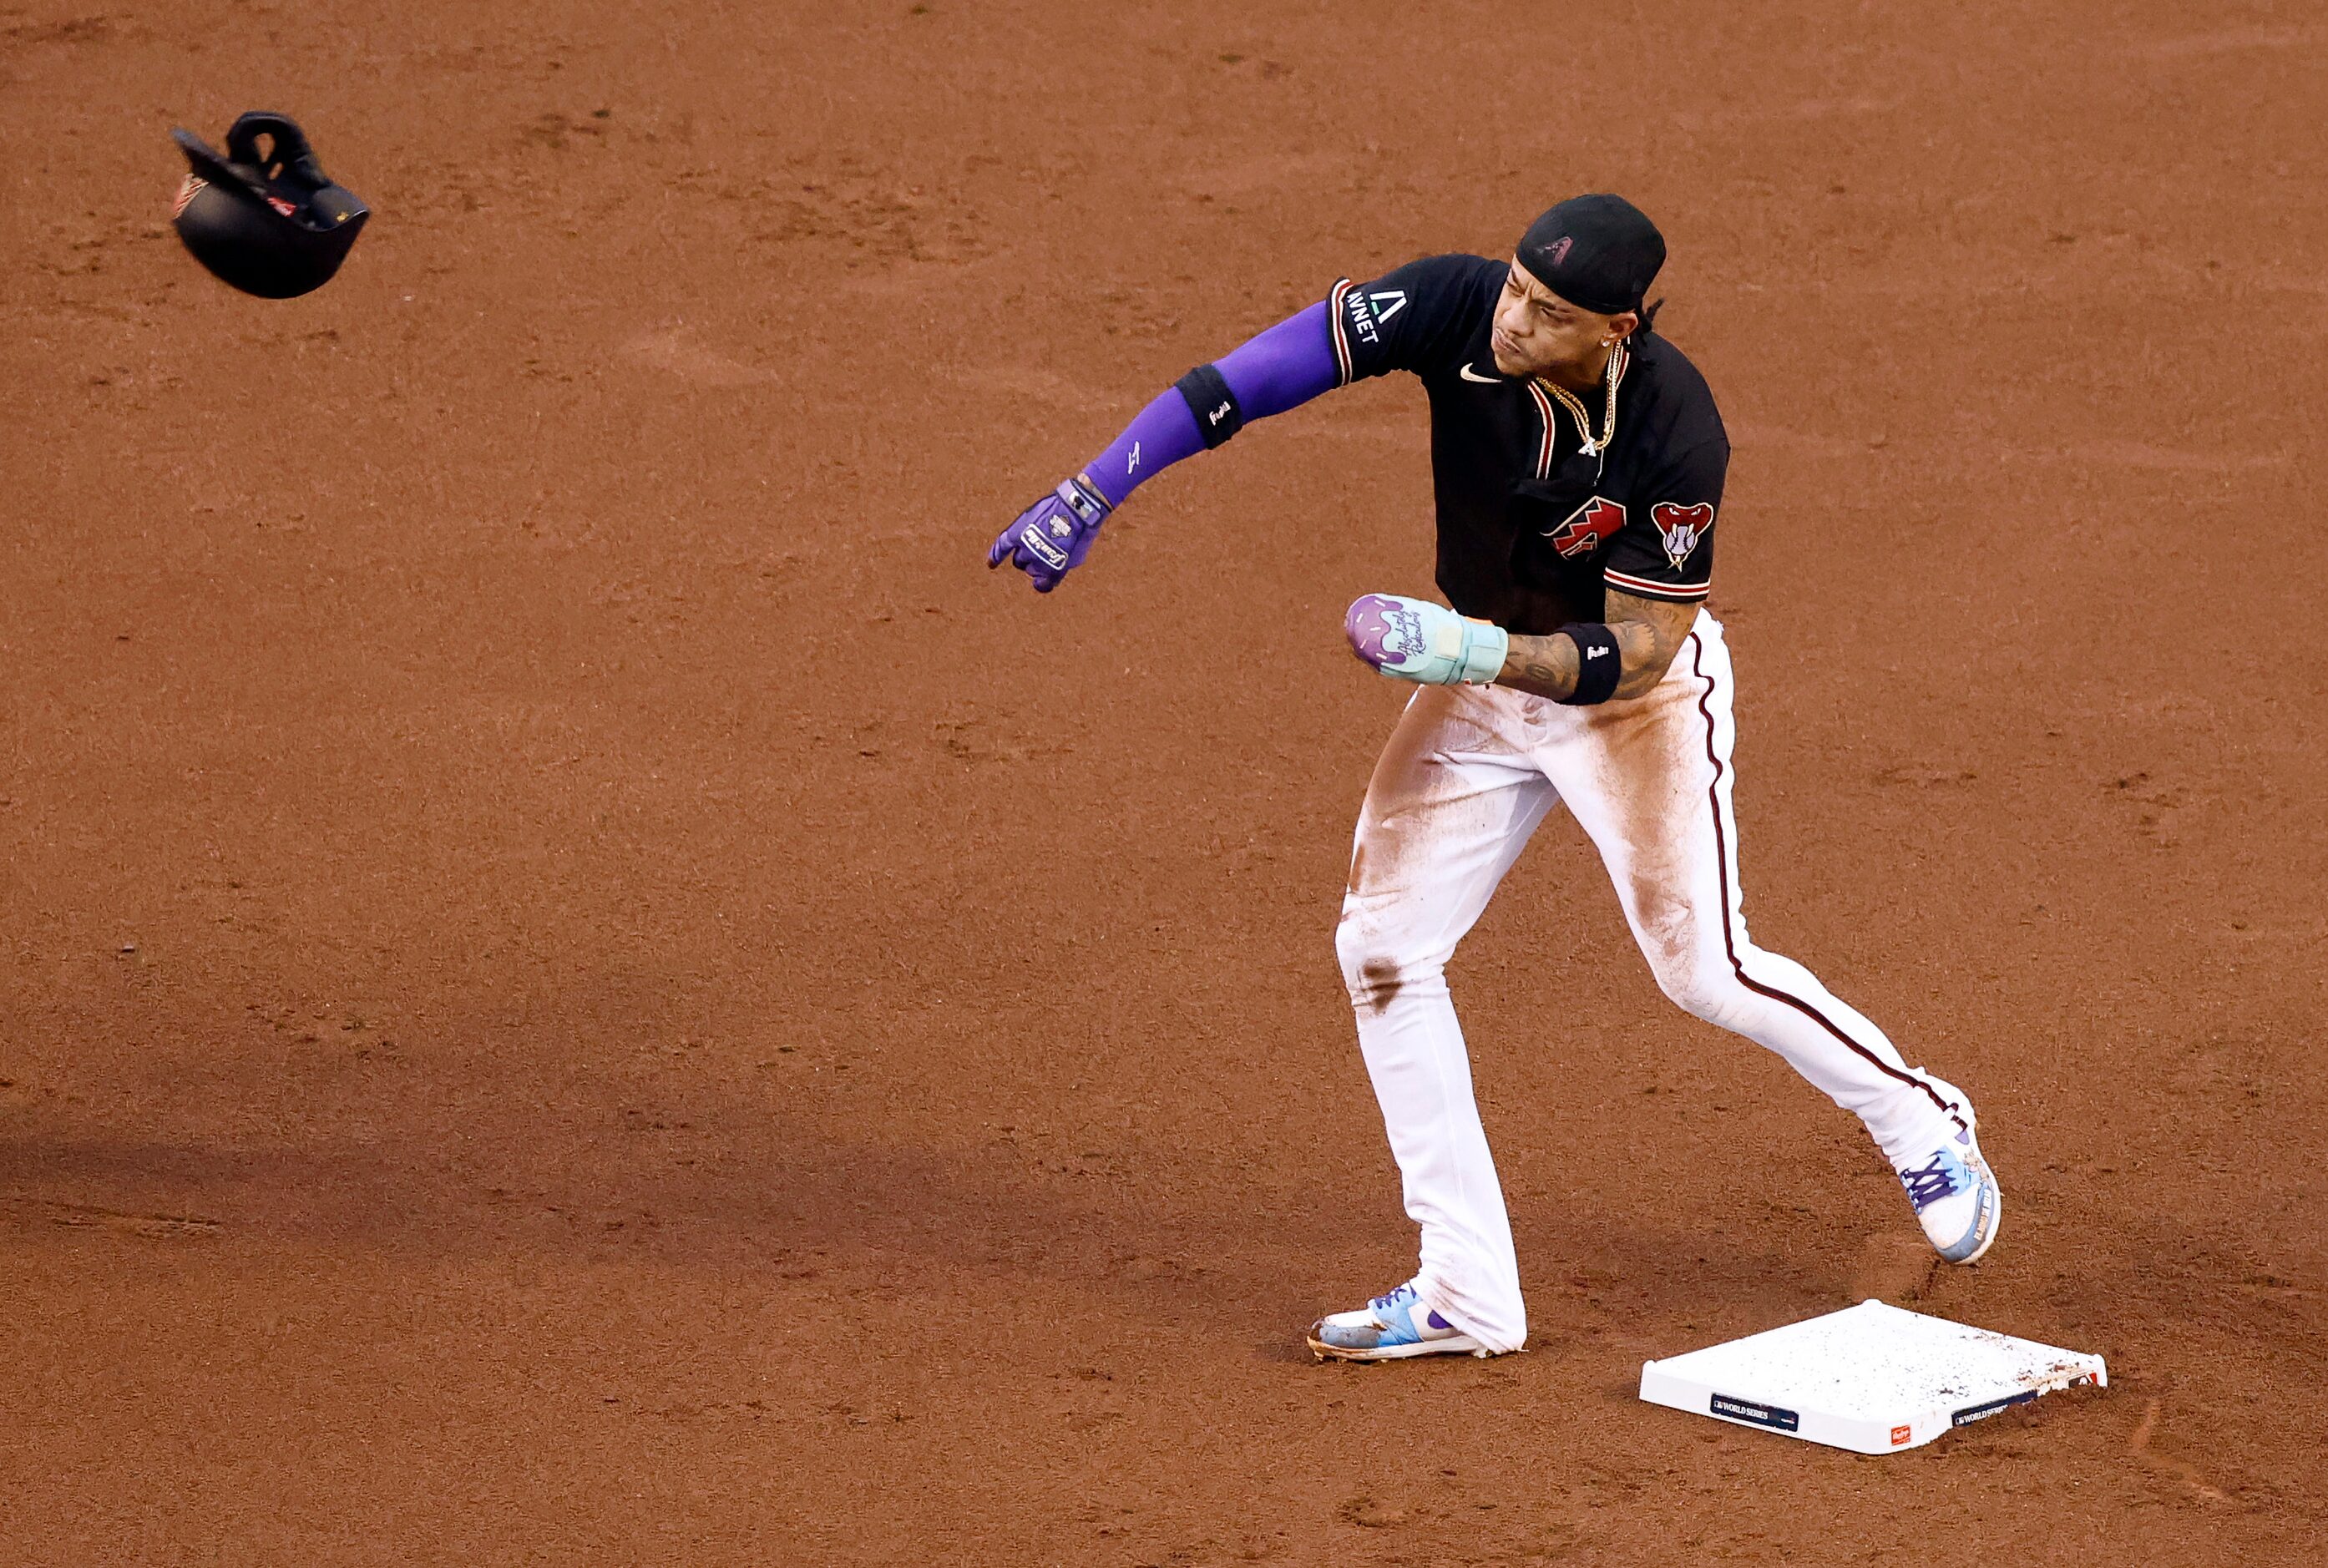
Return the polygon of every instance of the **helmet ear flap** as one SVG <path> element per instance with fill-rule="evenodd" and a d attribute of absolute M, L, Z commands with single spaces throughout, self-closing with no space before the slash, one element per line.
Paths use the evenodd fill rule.
<path fill-rule="evenodd" d="M 228 159 L 257 171 L 260 178 L 273 184 L 289 176 L 314 185 L 327 183 L 304 132 L 286 116 L 264 111 L 250 111 L 239 116 L 227 135 Z M 270 144 L 263 155 L 258 146 L 259 137 L 266 136 Z"/>

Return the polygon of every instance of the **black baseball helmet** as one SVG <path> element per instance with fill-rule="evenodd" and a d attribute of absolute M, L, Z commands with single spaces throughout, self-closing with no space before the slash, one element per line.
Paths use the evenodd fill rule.
<path fill-rule="evenodd" d="M 1643 311 L 1646 293 L 1666 259 L 1666 241 L 1652 221 L 1632 203 L 1615 194 L 1595 193 L 1568 198 L 1540 216 L 1523 237 L 1516 252 L 1520 263 L 1552 292 L 1586 310 L 1605 315 Z"/>
<path fill-rule="evenodd" d="M 187 130 L 171 132 L 191 165 L 174 204 L 174 226 L 187 249 L 211 273 L 240 291 L 268 298 L 295 297 L 318 287 L 335 274 L 371 213 L 362 201 L 324 175 L 304 132 L 286 116 L 256 111 L 240 115 L 229 132 L 224 156 Z"/>

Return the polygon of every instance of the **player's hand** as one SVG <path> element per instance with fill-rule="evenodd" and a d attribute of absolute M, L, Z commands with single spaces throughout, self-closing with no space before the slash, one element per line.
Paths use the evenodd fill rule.
<path fill-rule="evenodd" d="M 1076 475 L 1027 510 L 995 539 L 987 557 L 990 569 L 1008 562 L 1026 573 L 1038 592 L 1051 592 L 1069 570 L 1082 563 L 1112 507 L 1085 476 Z"/>
<path fill-rule="evenodd" d="M 1381 673 L 1422 684 L 1488 683 L 1501 672 L 1508 650 L 1508 634 L 1493 624 L 1466 617 L 1434 603 L 1400 596 L 1366 595 L 1352 603 L 1346 616 L 1346 634 L 1356 657 Z"/>

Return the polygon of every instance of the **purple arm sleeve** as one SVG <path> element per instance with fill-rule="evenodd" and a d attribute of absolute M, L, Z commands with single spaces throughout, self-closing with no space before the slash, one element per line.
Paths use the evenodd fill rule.
<path fill-rule="evenodd" d="M 1287 411 L 1337 386 L 1339 373 L 1332 346 L 1327 304 L 1321 300 L 1255 336 L 1214 363 L 1232 390 L 1245 421 Z M 1156 397 L 1084 472 L 1112 505 L 1119 505 L 1153 473 L 1204 449 L 1204 442 L 1185 399 L 1175 387 Z"/>
<path fill-rule="evenodd" d="M 1120 505 L 1140 484 L 1154 473 L 1204 448 L 1196 419 L 1178 388 L 1169 388 L 1144 408 L 1117 438 L 1084 470 L 1084 475 L 1104 495 L 1111 506 Z"/>
<path fill-rule="evenodd" d="M 1339 371 L 1331 343 L 1328 304 L 1320 301 L 1244 343 L 1216 363 L 1237 398 L 1245 420 L 1285 412 L 1336 387 Z"/>

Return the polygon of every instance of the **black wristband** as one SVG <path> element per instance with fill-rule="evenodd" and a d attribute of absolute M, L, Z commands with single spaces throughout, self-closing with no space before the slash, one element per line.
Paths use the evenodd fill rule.
<path fill-rule="evenodd" d="M 1242 410 L 1225 377 L 1214 364 L 1208 363 L 1194 368 L 1175 384 L 1195 418 L 1205 447 L 1209 450 L 1225 444 L 1241 429 L 1244 420 Z"/>
<path fill-rule="evenodd" d="M 1554 634 L 1569 636 L 1579 650 L 1578 677 L 1574 692 L 1568 698 L 1557 699 L 1565 705 L 1586 706 L 1601 704 L 1612 698 L 1622 674 L 1622 655 L 1610 627 L 1601 624 L 1571 624 L 1560 627 Z"/>

